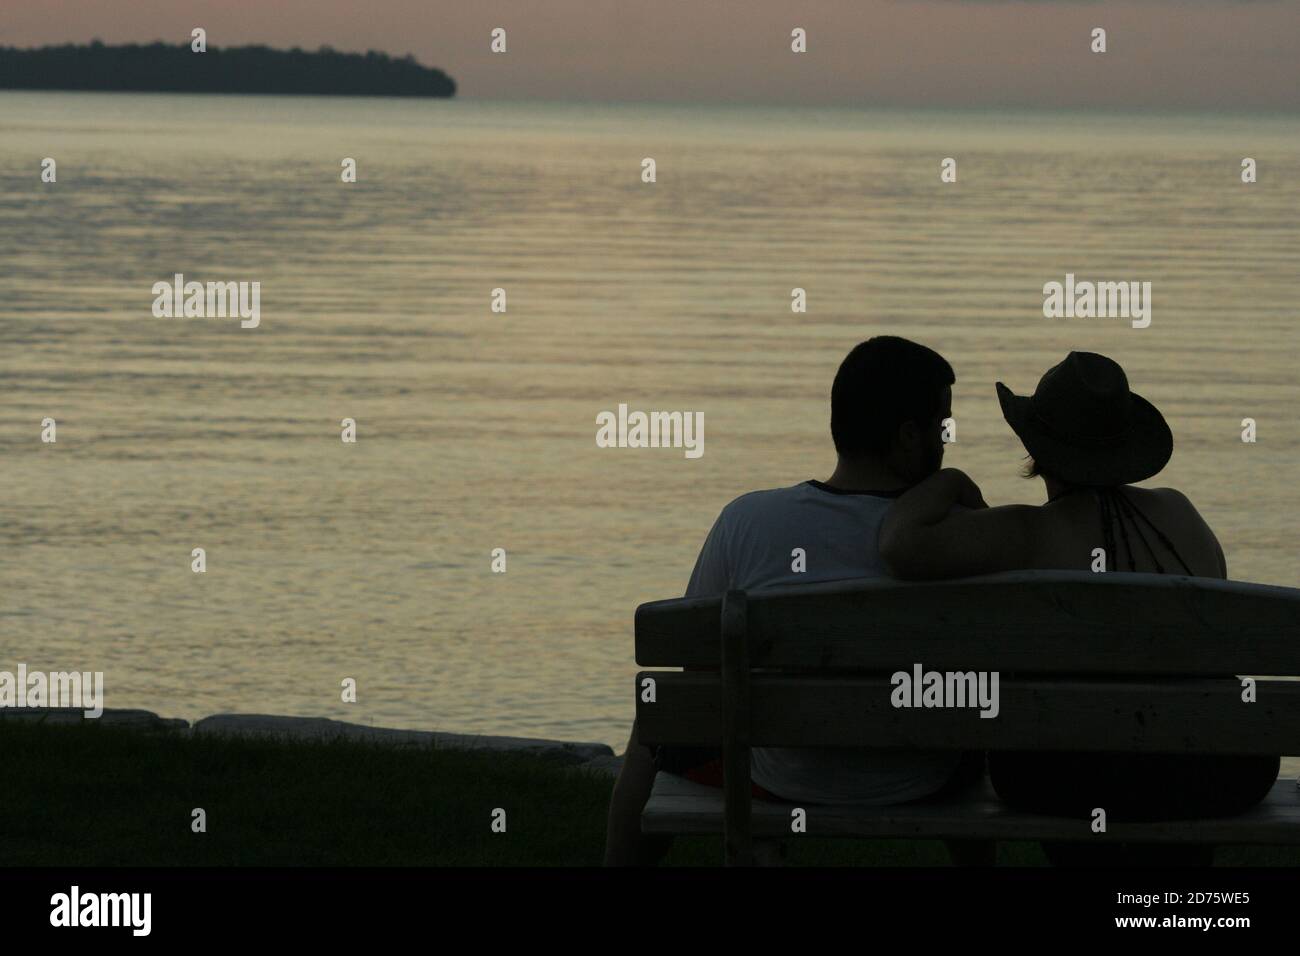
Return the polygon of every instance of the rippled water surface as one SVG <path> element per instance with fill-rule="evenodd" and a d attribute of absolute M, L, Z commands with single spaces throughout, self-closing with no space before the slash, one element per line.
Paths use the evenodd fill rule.
<path fill-rule="evenodd" d="M 1296 586 L 1296 310 L 1300 255 L 1300 139 L 1294 119 L 559 106 L 307 98 L 0 93 L 0 448 L 6 496 L 0 530 L 0 665 L 105 670 L 109 706 L 140 706 L 183 718 L 230 710 L 329 716 L 385 725 L 622 741 L 632 712 L 632 614 L 638 602 L 679 595 L 714 515 L 735 494 L 830 474 L 828 385 L 841 357 L 856 341 L 883 331 L 908 335 L 941 349 L 956 365 L 958 438 L 948 460 L 974 474 L 991 502 L 1039 501 L 1040 488 L 1017 478 L 1021 451 L 998 413 L 993 380 L 1026 390 L 1070 348 L 1110 353 L 1172 421 L 1176 456 L 1161 481 L 1186 490 L 1222 537 L 1233 577 Z M 1122 319 L 1044 319 L 1042 285 L 1065 276 L 1153 282 L 1153 324 L 1137 331 Z M 198 281 L 260 281 L 261 327 L 243 331 L 237 320 L 153 318 L 151 285 L 178 272 Z M 705 454 L 595 447 L 595 415 L 618 407 L 705 412 Z M 958 183 L 940 184 L 939 160 L 958 158 Z M 1240 183 L 1241 157 L 1258 159 L 1259 183 Z M 791 314 L 791 288 L 808 290 L 808 314 Z M 58 184 L 40 183 L 40 160 L 57 159 Z M 359 182 L 340 183 L 342 158 L 357 159 Z M 342 444 L 339 421 L 355 418 L 360 441 Z M 1240 442 L 1242 418 L 1257 419 L 1259 442 Z M 358 680 L 358 703 L 339 701 L 344 677 Z M 57 419 L 57 444 L 38 440 L 44 417 Z M 640 182 L 642 158 L 657 160 L 657 184 Z M 508 573 L 490 573 L 490 552 L 507 550 Z M 208 572 L 190 572 L 192 548 L 206 548 Z M 506 314 L 488 308 L 495 287 L 507 289 Z"/>

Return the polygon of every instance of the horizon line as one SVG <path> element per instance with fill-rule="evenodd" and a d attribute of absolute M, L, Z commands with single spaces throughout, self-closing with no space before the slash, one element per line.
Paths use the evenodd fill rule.
<path fill-rule="evenodd" d="M 146 90 L 43 89 L 0 87 L 0 94 L 115 95 L 225 97 L 258 97 L 279 96 L 295 99 L 306 97 L 342 99 L 413 101 L 450 108 L 457 104 L 485 105 L 622 107 L 739 110 L 869 112 L 873 111 L 964 114 L 1001 113 L 1132 116 L 1220 116 L 1225 118 L 1276 117 L 1300 117 L 1300 108 L 1229 108 L 1221 106 L 1114 105 L 1073 105 L 1051 106 L 1008 103 L 940 106 L 932 104 L 819 102 L 813 103 L 768 102 L 744 100 L 684 100 L 565 98 L 543 96 L 522 98 L 478 97 L 458 89 L 454 97 L 417 97 L 394 95 L 366 95 L 318 93 L 229 92 Z"/>

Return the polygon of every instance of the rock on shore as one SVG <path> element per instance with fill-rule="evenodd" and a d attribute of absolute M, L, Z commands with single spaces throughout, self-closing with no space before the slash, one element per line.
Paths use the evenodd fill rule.
<path fill-rule="evenodd" d="M 328 740 L 341 738 L 371 741 L 398 746 L 429 746 L 439 749 L 508 751 L 522 752 L 575 764 L 613 755 L 612 749 L 606 744 L 503 736 L 475 735 L 375 727 L 322 718 L 243 714 L 220 714 L 201 719 L 192 726 L 195 734 L 231 736 L 265 736 L 303 740 Z"/>
<path fill-rule="evenodd" d="M 150 711 L 135 709 L 105 709 L 99 718 L 86 718 L 82 708 L 6 707 L 0 709 L 0 720 L 17 720 L 55 725 L 67 725 L 93 719 L 101 725 L 127 728 L 146 731 L 188 731 L 189 724 L 187 720 L 163 718 Z"/>
<path fill-rule="evenodd" d="M 249 714 L 220 714 L 202 718 L 192 726 L 184 719 L 163 718 L 145 709 L 107 709 L 95 720 L 97 724 L 149 732 L 171 732 L 230 737 L 271 737 L 283 739 L 316 741 L 339 739 L 370 741 L 392 746 L 527 753 L 566 764 L 579 765 L 596 772 L 614 775 L 622 761 L 607 744 L 589 742 L 575 742 L 536 738 L 463 734 L 376 727 L 323 718 Z M 0 708 L 0 719 L 63 725 L 91 720 L 78 708 Z"/>

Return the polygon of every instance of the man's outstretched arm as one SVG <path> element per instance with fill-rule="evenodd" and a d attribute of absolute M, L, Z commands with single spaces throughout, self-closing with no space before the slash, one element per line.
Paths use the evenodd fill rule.
<path fill-rule="evenodd" d="M 976 575 L 1031 566 L 1033 534 L 1031 525 L 1038 509 L 1021 504 L 988 508 L 974 482 L 959 469 L 942 469 L 905 493 L 892 505 L 882 525 L 879 540 L 880 553 L 892 575 L 904 579 L 931 579 Z"/>

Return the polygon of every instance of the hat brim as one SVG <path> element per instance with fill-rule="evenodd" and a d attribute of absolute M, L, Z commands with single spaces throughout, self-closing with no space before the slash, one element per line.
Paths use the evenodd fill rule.
<path fill-rule="evenodd" d="M 1151 403 L 1135 393 L 1130 393 L 1131 405 L 1130 427 L 1121 438 L 1103 445 L 1072 444 L 1048 433 L 1033 415 L 1030 396 L 1017 396 L 1001 382 L 996 382 L 996 389 L 1004 418 L 1022 442 L 1040 471 L 1073 484 L 1096 486 L 1109 486 L 1134 483 L 1152 477 L 1163 469 L 1172 455 L 1173 443 L 1172 433 L 1162 414 Z"/>

